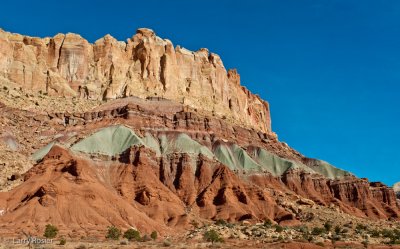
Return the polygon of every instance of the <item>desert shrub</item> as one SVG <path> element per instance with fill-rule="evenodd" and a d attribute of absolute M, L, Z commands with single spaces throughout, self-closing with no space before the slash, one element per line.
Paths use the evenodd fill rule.
<path fill-rule="evenodd" d="M 309 241 L 307 242 L 312 242 L 314 239 L 314 237 L 307 232 L 308 233 L 305 233 L 302 235 L 304 240 Z"/>
<path fill-rule="evenodd" d="M 153 240 L 156 240 L 158 236 L 157 232 L 155 231 L 153 231 L 150 236 Z"/>
<path fill-rule="evenodd" d="M 280 233 L 281 232 L 285 229 L 281 226 L 280 225 L 276 225 L 275 227 L 275 231 Z"/>
<path fill-rule="evenodd" d="M 341 229 L 341 233 L 344 233 L 345 234 L 349 232 L 349 229 L 345 228 L 342 230 Z"/>
<path fill-rule="evenodd" d="M 66 243 L 66 239 L 65 238 L 61 238 L 59 241 L 59 245 L 65 245 Z"/>
<path fill-rule="evenodd" d="M 126 231 L 125 232 L 123 236 L 125 238 L 129 240 L 130 241 L 137 240 L 135 241 L 140 241 L 141 239 L 141 237 L 139 231 L 138 231 L 134 229 L 131 228 Z"/>
<path fill-rule="evenodd" d="M 121 230 L 114 226 L 109 226 L 108 229 L 106 236 L 107 239 L 118 240 L 120 238 L 121 234 Z"/>
<path fill-rule="evenodd" d="M 264 227 L 269 228 L 272 226 L 272 221 L 268 219 L 266 219 L 263 224 Z"/>
<path fill-rule="evenodd" d="M 332 243 L 336 243 L 334 242 L 339 241 L 341 240 L 341 236 L 339 235 L 333 235 L 331 239 Z"/>
<path fill-rule="evenodd" d="M 304 234 L 304 233 L 308 233 L 308 227 L 304 226 L 299 226 L 296 230 Z"/>
<path fill-rule="evenodd" d="M 389 244 L 393 245 L 398 244 L 400 244 L 400 238 L 395 237 L 397 236 L 393 236 L 391 237 L 390 238 L 390 239 L 388 243 Z"/>
<path fill-rule="evenodd" d="M 328 221 L 328 223 L 327 221 L 324 225 L 325 230 L 329 232 L 330 231 L 332 227 L 332 223 Z"/>
<path fill-rule="evenodd" d="M 340 234 L 341 232 L 341 227 L 339 226 L 335 226 L 334 230 L 336 234 Z"/>
<path fill-rule="evenodd" d="M 367 226 L 359 223 L 356 225 L 356 230 L 367 230 Z"/>
<path fill-rule="evenodd" d="M 388 238 L 393 237 L 394 234 L 393 231 L 392 231 L 388 229 L 383 229 L 381 233 L 383 237 Z"/>
<path fill-rule="evenodd" d="M 216 225 L 221 226 L 226 226 L 227 224 L 227 222 L 226 221 L 222 219 L 218 219 L 215 223 Z"/>
<path fill-rule="evenodd" d="M 317 242 L 316 245 L 323 247 L 324 247 L 324 243 L 322 242 Z"/>
<path fill-rule="evenodd" d="M 50 239 L 55 238 L 58 233 L 58 228 L 56 226 L 49 224 L 47 224 L 45 228 L 44 234 L 43 236 Z"/>
<path fill-rule="evenodd" d="M 205 231 L 204 238 L 206 241 L 214 243 L 215 242 L 223 242 L 223 240 L 220 236 L 218 232 L 213 229 L 210 230 L 206 232 Z"/>
<path fill-rule="evenodd" d="M 128 241 L 126 240 L 122 240 L 121 242 L 120 240 L 120 245 L 128 245 Z"/>
<path fill-rule="evenodd" d="M 380 236 L 380 232 L 377 230 L 372 230 L 370 231 L 371 237 L 372 237 L 376 238 Z"/>
<path fill-rule="evenodd" d="M 83 244 L 81 244 L 74 249 L 86 249 L 86 246 Z"/>
<path fill-rule="evenodd" d="M 352 223 L 347 223 L 343 225 L 345 226 L 344 227 L 350 228 L 354 228 L 353 227 Z"/>
<path fill-rule="evenodd" d="M 320 235 L 324 233 L 325 231 L 325 229 L 323 228 L 318 227 L 314 227 L 312 231 L 311 232 L 312 235 Z"/>

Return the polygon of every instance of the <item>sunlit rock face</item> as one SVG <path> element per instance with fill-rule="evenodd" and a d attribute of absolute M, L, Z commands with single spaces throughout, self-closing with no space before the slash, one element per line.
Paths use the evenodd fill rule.
<path fill-rule="evenodd" d="M 171 41 L 158 37 L 151 29 L 138 29 L 135 35 L 125 42 L 118 41 L 109 34 L 92 44 L 77 34 L 59 34 L 51 38 L 38 38 L 9 33 L 0 30 L 0 76 L 5 78 L 27 89 L 46 92 L 50 95 L 104 100 L 136 96 L 144 98 L 155 96 L 170 99 L 192 107 L 212 113 L 229 121 L 265 132 L 271 131 L 269 104 L 258 96 L 253 94 L 240 84 L 240 77 L 236 70 L 226 70 L 221 59 L 218 55 L 203 49 L 193 52 L 179 46 L 174 47 Z"/>
<path fill-rule="evenodd" d="M 399 182 L 395 184 L 394 184 L 393 188 L 395 192 L 398 199 L 400 199 L 400 182 Z"/>

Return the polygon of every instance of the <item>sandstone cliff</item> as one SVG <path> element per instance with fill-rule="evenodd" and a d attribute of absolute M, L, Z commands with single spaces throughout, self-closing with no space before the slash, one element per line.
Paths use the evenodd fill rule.
<path fill-rule="evenodd" d="M 244 87 L 240 85 L 240 77 L 236 70 L 226 70 L 219 56 L 204 49 L 193 52 L 179 46 L 174 47 L 170 40 L 158 38 L 151 29 L 138 29 L 136 34 L 125 42 L 118 41 L 109 34 L 92 44 L 77 34 L 59 34 L 51 38 L 41 38 L 31 37 L 0 31 L 0 75 L 24 88 L 47 93 L 51 95 L 83 98 L 88 99 L 104 100 L 135 96 L 144 98 L 157 96 L 173 100 L 195 108 L 209 112 L 233 122 L 265 132 L 271 131 L 270 113 L 268 103 L 251 93 Z"/>
<path fill-rule="evenodd" d="M 394 184 L 393 188 L 395 192 L 398 199 L 400 199 L 400 182 L 399 182 L 395 184 Z"/>

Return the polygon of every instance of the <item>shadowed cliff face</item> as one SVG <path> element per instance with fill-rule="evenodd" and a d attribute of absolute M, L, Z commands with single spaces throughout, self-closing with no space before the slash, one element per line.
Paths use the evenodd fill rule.
<path fill-rule="evenodd" d="M 180 47 L 174 47 L 171 41 L 157 37 L 153 31 L 148 29 L 139 29 L 136 34 L 125 42 L 121 42 L 108 35 L 91 44 L 79 35 L 69 33 L 65 35 L 59 34 L 52 38 L 36 38 L 0 31 L 0 75 L 24 88 L 45 92 L 51 95 L 60 96 L 75 96 L 80 98 L 97 99 L 112 99 L 130 96 L 146 97 L 157 96 L 173 100 L 195 108 L 204 110 L 242 125 L 266 132 L 271 130 L 271 123 L 268 103 L 251 93 L 247 89 L 240 85 L 240 77 L 236 70 L 226 70 L 219 56 L 204 49 L 193 52 Z"/>

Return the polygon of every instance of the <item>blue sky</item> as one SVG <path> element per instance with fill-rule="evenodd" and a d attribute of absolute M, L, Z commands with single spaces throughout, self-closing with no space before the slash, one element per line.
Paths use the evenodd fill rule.
<path fill-rule="evenodd" d="M 160 36 L 191 50 L 206 47 L 221 56 L 227 68 L 237 68 L 242 77 L 242 84 L 268 101 L 271 106 L 273 130 L 278 133 L 280 140 L 284 141 L 307 156 L 323 159 L 341 168 L 351 171 L 360 177 L 366 177 L 374 181 L 382 181 L 390 185 L 400 180 L 398 143 L 400 138 L 399 124 L 400 118 L 400 1 L 307 0 L 253 1 L 199 1 L 181 0 L 161 1 L 117 1 L 51 1 L 3 1 L 0 27 L 5 30 L 35 36 L 52 36 L 60 32 L 76 32 L 92 42 L 108 33 L 121 40 L 131 37 L 139 27 L 150 27 Z"/>

